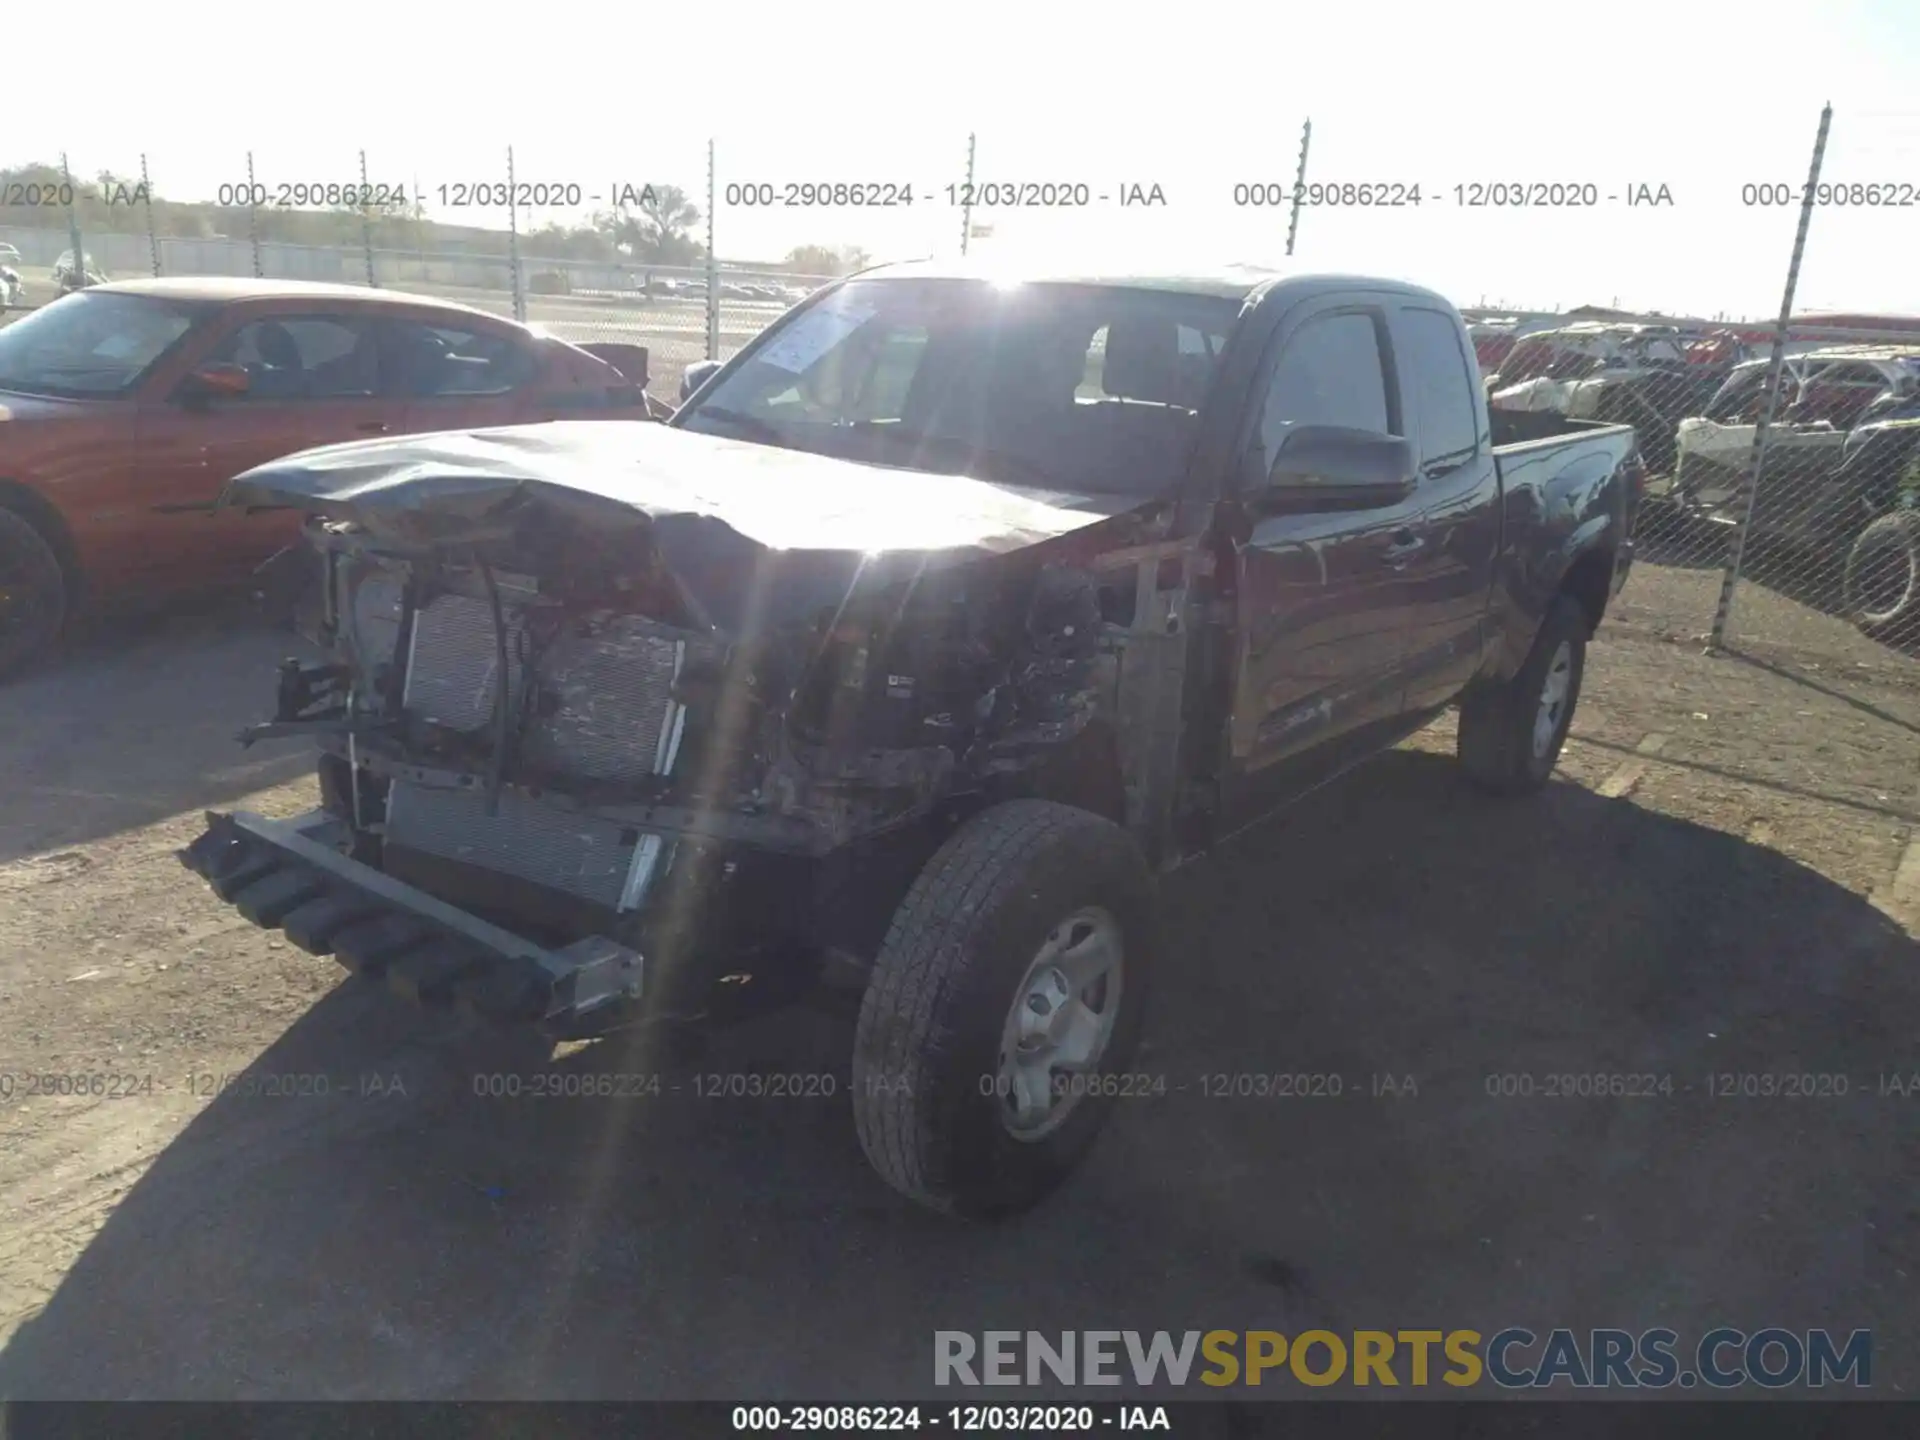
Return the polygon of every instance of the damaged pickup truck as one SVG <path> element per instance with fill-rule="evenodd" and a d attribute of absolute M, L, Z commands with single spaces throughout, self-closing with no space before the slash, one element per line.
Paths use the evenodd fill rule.
<path fill-rule="evenodd" d="M 293 821 L 220 813 L 182 858 L 243 914 L 414 999 L 576 1038 L 640 1025 L 711 1022 L 835 990 L 860 997 L 852 1060 L 853 1118 L 869 1159 L 899 1191 L 951 1213 L 990 1217 L 1031 1206 L 1073 1167 L 1103 1124 L 1139 1033 L 1150 975 L 1187 957 L 1160 951 L 1153 880 L 1458 703 L 1465 774 L 1493 793 L 1526 793 L 1548 781 L 1579 695 L 1586 641 L 1625 574 L 1643 475 L 1629 426 L 1488 411 L 1460 315 L 1436 293 L 1395 282 L 1238 269 L 1178 277 L 998 274 L 918 263 L 872 270 L 823 289 L 706 379 L 668 425 L 560 423 L 329 446 L 259 467 L 232 482 L 233 503 L 300 507 L 326 570 L 325 662 L 284 667 L 277 716 L 252 736 L 312 735 L 320 750 L 321 807 Z"/>

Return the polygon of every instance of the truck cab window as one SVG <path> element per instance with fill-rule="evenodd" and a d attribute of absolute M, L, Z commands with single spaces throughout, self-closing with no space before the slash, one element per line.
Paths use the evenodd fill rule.
<path fill-rule="evenodd" d="M 1312 318 L 1287 339 L 1268 383 L 1249 455 L 1252 469 L 1263 479 L 1290 427 L 1303 422 L 1387 433 L 1393 428 L 1376 321 L 1369 313 L 1347 312 Z"/>
<path fill-rule="evenodd" d="M 1458 329 L 1454 320 L 1438 311 L 1408 307 L 1399 312 L 1397 353 L 1403 355 L 1408 397 L 1418 437 L 1422 471 L 1445 468 L 1471 458 L 1479 448 L 1478 419 L 1481 409 Z"/>
<path fill-rule="evenodd" d="M 969 278 L 873 283 L 855 280 L 783 319 L 676 419 L 677 426 L 912 470 L 959 474 L 1048 490 L 1146 496 L 1172 493 L 1184 475 L 1198 431 L 1198 416 L 1237 313 L 1234 301 L 1215 296 L 1066 282 L 999 287 Z"/>

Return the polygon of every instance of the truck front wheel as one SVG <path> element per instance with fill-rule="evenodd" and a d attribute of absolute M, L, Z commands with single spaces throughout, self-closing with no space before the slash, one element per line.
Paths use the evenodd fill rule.
<path fill-rule="evenodd" d="M 1527 794 L 1544 786 L 1553 771 L 1566 738 L 1580 693 L 1589 628 L 1587 614 L 1573 598 L 1563 595 L 1553 600 L 1528 656 L 1518 673 L 1506 683 L 1476 687 L 1461 698 L 1457 753 L 1470 779 L 1484 790 L 1501 795 Z"/>
<path fill-rule="evenodd" d="M 853 1076 L 854 1115 L 861 1145 L 873 1165 L 895 1189 L 932 1208 L 973 1218 L 997 1218 L 1030 1208 L 1062 1181 L 1089 1149 L 1128 1077 L 1120 1075 L 1137 1042 L 1147 978 L 1157 946 L 1153 875 L 1125 830 L 1089 812 L 1047 801 L 1017 800 L 986 809 L 954 833 L 917 877 L 893 919 L 865 991 L 856 1032 Z"/>

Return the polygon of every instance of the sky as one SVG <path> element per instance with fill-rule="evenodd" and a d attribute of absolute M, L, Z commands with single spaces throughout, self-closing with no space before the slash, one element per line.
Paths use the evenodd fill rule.
<path fill-rule="evenodd" d="M 84 63 L 17 67 L 7 76 L 0 166 L 68 155 L 76 176 L 137 172 L 143 152 L 159 194 L 204 199 L 248 174 L 265 184 L 356 180 L 364 147 L 372 181 L 419 190 L 439 218 L 505 227 L 504 209 L 441 207 L 438 187 L 503 180 L 510 145 L 519 181 L 580 188 L 581 207 L 522 212 L 521 224 L 579 220 L 618 184 L 677 183 L 706 209 L 708 141 L 716 158 L 715 246 L 725 260 L 777 260 L 799 244 L 858 245 L 877 260 L 956 254 L 964 227 L 946 188 L 964 181 L 971 134 L 976 184 L 1086 186 L 1085 206 L 975 208 L 973 252 L 1147 263 L 1283 260 L 1288 208 L 1236 203 L 1236 186 L 1291 186 L 1304 120 L 1312 120 L 1308 185 L 1420 186 L 1420 205 L 1306 207 L 1293 258 L 1311 269 L 1394 275 L 1438 288 L 1462 305 L 1564 306 L 1590 303 L 1703 315 L 1770 316 L 1778 311 L 1822 105 L 1834 105 L 1822 180 L 1903 189 L 1906 207 L 1824 206 L 1813 214 L 1795 308 L 1920 312 L 1920 5 L 1908 0 L 1609 1 L 1606 5 L 1185 3 L 1165 8 L 929 0 L 915 6 L 847 0 L 825 11 L 741 0 L 673 20 L 602 0 L 516 12 L 512 25 L 455 22 L 452 11 L 335 0 L 293 40 L 260 10 L 210 0 L 185 27 L 146 7 L 104 12 L 115 44 L 89 47 Z M 904 184 L 916 203 L 889 209 L 730 204 L 727 185 Z M 1598 201 L 1589 206 L 1462 205 L 1474 186 L 1551 186 Z M 1119 205 L 1134 185 L 1165 204 Z M 1640 186 L 1671 204 L 1628 205 Z M 1797 203 L 1762 205 L 1758 184 Z"/>

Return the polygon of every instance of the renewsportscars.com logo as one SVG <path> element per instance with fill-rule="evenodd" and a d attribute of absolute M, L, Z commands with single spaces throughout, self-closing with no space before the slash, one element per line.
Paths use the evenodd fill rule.
<path fill-rule="evenodd" d="M 1871 1386 L 1872 1332 L 1854 1329 L 1840 1342 L 1829 1330 L 1768 1327 L 1750 1332 L 1726 1326 L 1707 1331 L 1688 1350 L 1673 1330 L 1553 1329 L 1544 1336 L 1513 1326 L 1486 1337 L 1474 1330 L 1306 1331 L 1290 1336 L 1275 1331 L 1137 1332 L 936 1331 L 933 1339 L 936 1386 L 1153 1385 L 1259 1386 L 1264 1384 L 1470 1387 L 1489 1383 L 1504 1388 L 1634 1389 L 1693 1388 Z"/>

